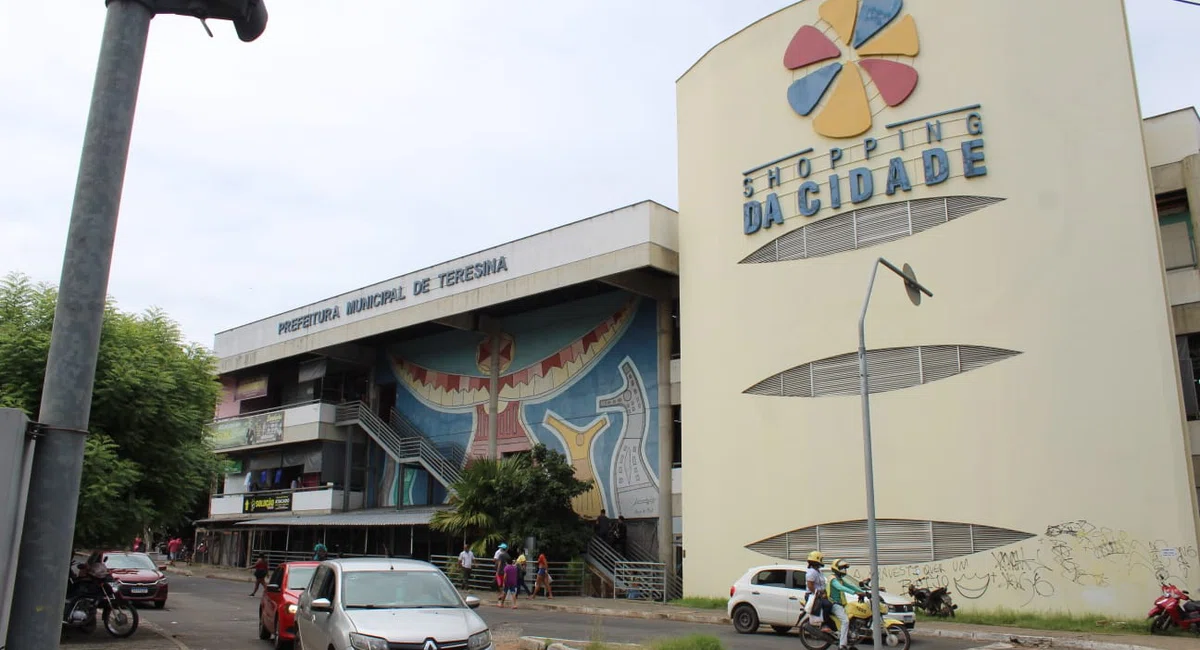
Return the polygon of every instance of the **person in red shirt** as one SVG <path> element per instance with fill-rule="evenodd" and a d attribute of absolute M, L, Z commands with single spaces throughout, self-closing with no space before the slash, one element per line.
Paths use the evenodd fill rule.
<path fill-rule="evenodd" d="M 261 585 L 265 593 L 267 587 L 266 580 L 269 570 L 268 562 L 264 556 L 260 554 L 257 558 L 257 560 L 253 567 L 255 582 L 254 589 L 250 595 L 252 597 L 256 596 L 258 590 Z"/>
<path fill-rule="evenodd" d="M 167 546 L 169 562 L 170 561 L 172 565 L 178 557 L 179 550 L 182 545 L 182 540 L 177 537 L 169 539 Z"/>
<path fill-rule="evenodd" d="M 548 564 L 547 559 L 544 553 L 540 553 L 537 560 L 537 572 L 534 589 L 531 595 L 531 599 L 535 599 L 539 589 L 544 589 L 546 594 L 547 598 L 552 599 L 551 583 L 552 579 L 548 571 Z"/>

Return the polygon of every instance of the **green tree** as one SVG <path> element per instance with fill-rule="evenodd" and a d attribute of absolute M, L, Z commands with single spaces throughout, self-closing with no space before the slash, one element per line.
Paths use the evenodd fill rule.
<path fill-rule="evenodd" d="M 483 552 L 501 541 L 518 542 L 531 535 L 537 539 L 539 547 L 565 559 L 583 552 L 591 533 L 588 523 L 572 508 L 571 499 L 590 490 L 593 482 L 577 480 L 571 465 L 564 455 L 539 444 L 528 453 L 496 460 L 475 458 L 466 465 L 450 499 L 451 509 L 436 513 L 430 523 L 433 528 L 473 540 L 477 552 Z"/>
<path fill-rule="evenodd" d="M 81 547 L 124 544 L 142 529 L 184 525 L 194 503 L 210 485 L 220 465 L 207 440 L 207 424 L 211 421 L 220 390 L 215 377 L 215 360 L 205 348 L 185 343 L 178 325 L 156 308 L 141 314 L 122 313 L 110 299 L 105 310 L 85 455 L 75 542 Z M 39 406 L 57 294 L 52 286 L 32 283 L 25 275 L 9 274 L 0 285 L 0 407 L 16 407 L 36 418 Z"/>

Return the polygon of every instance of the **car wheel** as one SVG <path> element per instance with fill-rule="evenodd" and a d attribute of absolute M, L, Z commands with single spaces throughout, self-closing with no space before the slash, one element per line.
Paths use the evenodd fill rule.
<path fill-rule="evenodd" d="M 260 608 L 258 619 L 258 632 L 260 640 L 271 640 L 271 632 L 262 622 L 262 611 Z"/>
<path fill-rule="evenodd" d="M 779 635 L 785 635 L 789 633 L 792 628 L 790 627 L 779 625 L 772 625 L 771 627 L 774 632 Z"/>
<path fill-rule="evenodd" d="M 163 601 L 155 601 L 154 604 L 154 608 L 157 609 L 164 609 L 166 601 L 162 600 Z"/>
<path fill-rule="evenodd" d="M 732 620 L 736 631 L 743 634 L 751 634 L 757 632 L 759 625 L 759 619 L 757 613 L 751 605 L 743 604 L 737 607 L 733 613 Z"/>
<path fill-rule="evenodd" d="M 274 647 L 278 650 L 289 647 L 291 645 L 282 639 L 280 633 L 279 621 L 276 617 L 274 624 Z"/>

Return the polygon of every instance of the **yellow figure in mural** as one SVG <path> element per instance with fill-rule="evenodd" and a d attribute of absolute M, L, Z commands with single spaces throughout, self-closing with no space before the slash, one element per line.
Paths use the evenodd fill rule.
<path fill-rule="evenodd" d="M 591 459 L 590 452 L 593 440 L 609 426 L 609 419 L 607 415 L 602 415 L 580 429 L 548 410 L 544 418 L 544 425 L 557 434 L 563 441 L 567 448 L 576 477 L 580 480 L 596 480 Z M 589 491 L 572 499 L 572 504 L 576 512 L 585 517 L 597 517 L 603 507 L 603 497 L 598 480 Z"/>

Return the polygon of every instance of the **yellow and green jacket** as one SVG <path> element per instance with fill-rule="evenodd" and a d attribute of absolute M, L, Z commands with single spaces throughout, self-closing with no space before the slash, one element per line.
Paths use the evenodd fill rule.
<path fill-rule="evenodd" d="M 856 595 L 865 592 L 844 576 L 833 575 L 829 581 L 828 592 L 830 600 L 835 604 L 844 606 L 846 602 L 846 595 Z"/>

